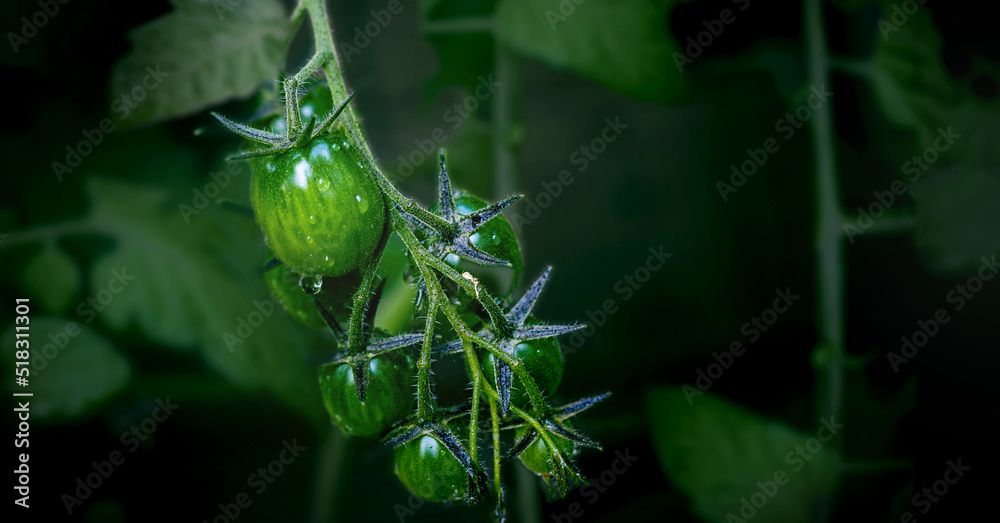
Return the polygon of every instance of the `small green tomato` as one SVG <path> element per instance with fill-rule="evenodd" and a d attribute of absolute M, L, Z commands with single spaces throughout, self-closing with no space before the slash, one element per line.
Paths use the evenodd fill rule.
<path fill-rule="evenodd" d="M 412 356 L 391 352 L 371 359 L 369 363 L 366 402 L 360 403 L 356 391 L 351 365 L 344 363 L 326 365 L 320 368 L 319 382 L 324 403 L 330 416 L 347 434 L 365 437 L 376 437 L 382 435 L 395 424 L 408 416 L 415 407 L 414 395 L 416 370 Z"/>

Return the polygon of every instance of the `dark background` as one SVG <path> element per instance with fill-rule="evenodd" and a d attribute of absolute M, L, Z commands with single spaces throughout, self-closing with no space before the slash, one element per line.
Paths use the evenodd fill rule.
<path fill-rule="evenodd" d="M 548 504 L 541 489 L 513 464 L 506 472 L 512 520 L 553 521 L 576 501 L 585 509 L 579 521 L 622 520 L 714 521 L 696 511 L 688 485 L 664 464 L 677 443 L 653 427 L 675 423 L 650 392 L 688 385 L 733 341 L 744 341 L 741 325 L 771 305 L 777 289 L 792 288 L 801 298 L 714 383 L 709 393 L 808 437 L 819 425 L 818 406 L 827 388 L 816 369 L 818 328 L 814 146 L 807 123 L 725 203 L 714 185 L 774 132 L 774 122 L 809 94 L 801 5 L 754 2 L 683 74 L 684 96 L 632 93 L 530 55 L 516 60 L 513 136 L 520 137 L 516 174 L 496 174 L 488 133 L 493 107 L 488 103 L 454 132 L 442 115 L 494 67 L 490 36 L 427 35 L 427 21 L 490 13 L 493 3 L 441 4 L 429 11 L 404 0 L 404 9 L 344 69 L 379 166 L 390 171 L 437 127 L 448 128 L 453 183 L 495 200 L 506 183 L 532 202 L 563 169 L 575 170 L 575 181 L 519 233 L 528 284 L 547 264 L 556 268 L 536 315 L 550 322 L 584 321 L 609 298 L 621 308 L 568 358 L 557 399 L 565 402 L 611 390 L 612 398 L 575 419 L 577 427 L 603 444 L 604 451 L 582 450 L 578 465 L 592 478 L 609 469 L 619 450 L 638 458 L 592 505 L 580 492 Z M 886 235 L 868 233 L 844 247 L 846 351 L 858 363 L 845 372 L 844 431 L 836 447 L 845 464 L 889 463 L 888 470 L 842 472 L 819 521 L 899 521 L 913 493 L 941 478 L 947 460 L 961 459 L 973 469 L 919 520 L 956 521 L 994 508 L 996 335 L 1000 283 L 990 282 L 897 374 L 885 357 L 938 308 L 951 308 L 944 297 L 978 269 L 977 259 L 997 253 L 1000 166 L 995 157 L 1000 49 L 995 38 L 997 11 L 974 3 L 928 2 L 919 9 L 937 33 L 909 35 L 915 43 L 941 38 L 934 56 L 946 74 L 951 100 L 911 83 L 895 100 L 927 97 L 916 109 L 935 116 L 967 103 L 979 118 L 961 147 L 950 152 L 892 208 L 912 225 Z M 129 520 L 210 521 L 247 486 L 247 476 L 279 455 L 283 442 L 295 439 L 307 450 L 240 514 L 239 521 L 398 521 L 395 504 L 406 504 L 408 494 L 392 473 L 391 450 L 377 442 L 332 435 L 311 382 L 296 386 L 307 400 L 276 392 L 273 383 L 225 372 L 205 349 L 204 329 L 168 336 L 138 319 L 177 309 L 182 318 L 196 310 L 184 297 L 163 297 L 193 273 L 151 274 L 136 267 L 137 278 L 163 278 L 156 292 L 130 297 L 113 319 L 102 316 L 88 326 L 128 364 L 125 382 L 76 409 L 31 419 L 31 512 L 24 520 L 124 521 Z M 49 164 L 110 112 L 112 70 L 130 50 L 129 30 L 171 11 L 167 2 L 70 2 L 15 55 L 5 46 L 0 65 L 8 90 L 3 132 L 5 189 L 0 196 L 1 303 L 30 296 L 35 317 L 74 319 L 76 304 L 99 291 L 101 257 L 115 249 L 116 237 L 91 231 L 61 235 L 56 244 L 18 239 L 50 223 L 86 223 L 88 180 L 98 176 L 164 192 L 163 207 L 181 255 L 209 243 L 240 270 L 230 272 L 232 300 L 262 299 L 267 292 L 252 270 L 263 259 L 262 240 L 254 225 L 214 206 L 193 219 L 220 225 L 184 229 L 177 211 L 239 145 L 207 116 L 210 109 L 242 119 L 254 112 L 254 99 L 240 96 L 175 118 L 117 129 L 60 184 Z M 900 176 L 900 165 L 925 148 L 918 125 L 900 125 L 873 90 L 873 77 L 836 72 L 831 85 L 840 203 L 847 216 Z M 882 38 L 877 25 L 892 3 L 845 1 L 825 5 L 824 18 L 832 54 L 865 64 Z M 68 517 L 60 497 L 121 445 L 120 433 L 151 414 L 158 398 L 169 397 L 181 407 Z M 266 345 L 276 358 L 297 358 L 306 366 L 324 353 L 325 337 L 295 325 L 277 313 Z M 680 45 L 732 2 L 669 3 L 661 29 Z M 730 452 L 754 453 L 736 446 L 710 450 L 686 473 L 710 482 L 719 475 L 762 479 L 756 470 L 737 470 Z M 329 2 L 337 42 L 348 40 L 386 2 Z M 599 134 L 610 116 L 629 126 L 584 172 L 576 172 L 570 154 Z M 674 256 L 626 301 L 615 284 L 645 262 L 649 249 L 661 246 Z M 83 397 L 107 382 L 98 362 L 78 368 L 73 381 L 48 383 L 49 394 Z M 404 520 L 482 520 L 486 509 L 426 504 Z M 435 161 L 426 161 L 397 187 L 429 205 L 435 190 Z M 949 189 L 947 177 L 965 168 L 988 174 L 982 190 Z M 5 33 L 39 8 L 34 2 L 6 2 L 2 8 Z M 308 57 L 310 33 L 300 30 L 286 57 L 289 71 Z M 32 276 L 42 245 L 65 252 L 69 265 L 48 261 Z M 242 175 L 224 194 L 247 202 L 248 176 Z M 905 61 L 922 74 L 924 50 L 916 44 Z M 728 503 L 756 491 L 751 478 L 733 495 L 717 494 Z M 747 428 L 718 424 L 720 442 Z M 13 305 L 4 305 L 3 330 L 13 321 Z M 182 332 L 186 324 L 164 322 L 163 330 Z M 386 273 L 402 271 L 399 259 L 390 259 Z M 125 312 L 163 302 L 149 314 Z M 672 60 L 648 66 L 677 70 Z M 443 366 L 438 377 L 462 378 Z M 524 213 L 521 202 L 507 216 Z"/>

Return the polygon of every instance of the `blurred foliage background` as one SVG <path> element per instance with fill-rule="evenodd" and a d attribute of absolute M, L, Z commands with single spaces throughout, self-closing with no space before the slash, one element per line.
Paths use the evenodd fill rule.
<path fill-rule="evenodd" d="M 1000 283 L 980 280 L 1000 249 L 1000 48 L 995 40 L 996 6 L 966 3 L 841 0 L 819 6 L 830 54 L 808 45 L 816 33 L 799 4 L 739 1 L 370 0 L 328 3 L 347 78 L 381 169 L 396 176 L 400 190 L 430 205 L 435 187 L 434 149 L 447 146 L 454 183 L 488 199 L 522 191 L 527 197 L 508 212 L 522 243 L 527 282 L 549 264 L 556 269 L 537 316 L 553 322 L 588 321 L 592 326 L 570 341 L 559 400 L 612 391 L 612 399 L 579 418 L 578 427 L 604 444 L 605 451 L 582 451 L 578 461 L 595 486 L 552 503 L 516 463 L 506 472 L 513 521 L 835 521 L 960 520 L 984 507 L 996 466 L 993 430 Z M 7 39 L 0 62 L 10 92 L 3 131 L 5 189 L 0 196 L 4 369 L 13 368 L 14 297 L 32 299 L 31 516 L 78 521 L 213 520 L 243 492 L 250 496 L 240 521 L 384 521 L 483 520 L 485 509 L 414 503 L 392 473 L 391 451 L 376 441 L 346 440 L 326 419 L 315 382 L 315 366 L 330 353 L 330 338 L 294 324 L 281 309 L 267 315 L 263 240 L 253 221 L 218 201 L 248 202 L 250 168 L 224 161 L 239 145 L 207 116 L 210 108 L 244 120 L 253 116 L 259 91 L 308 57 L 312 36 L 303 28 L 288 42 L 290 6 L 271 0 L 177 0 L 146 2 L 3 2 Z M 817 157 L 834 160 L 844 256 L 828 263 L 845 274 L 842 301 L 821 303 L 817 202 L 830 195 L 817 185 Z M 389 283 L 377 323 L 388 330 L 407 329 L 412 295 L 401 279 L 405 259 L 399 251 L 382 264 Z M 798 470 L 789 454 L 818 433 L 837 390 L 843 399 L 834 422 L 844 426 Z M 306 450 L 260 491 L 251 478 L 293 441 Z M 732 193 L 719 189 L 770 137 L 779 146 Z M 82 497 L 77 484 L 117 450 L 125 460 Z M 924 494 L 958 458 L 971 469 L 944 494 Z M 823 324 L 837 310 L 843 311 L 843 353 L 826 345 Z M 941 308 L 948 318 L 915 353 L 902 349 Z M 783 470 L 790 479 L 760 507 L 744 508 L 765 482 Z M 798 295 L 785 312 L 768 317 L 779 291 Z M 652 248 L 672 254 L 657 270 L 642 273 Z M 812 85 L 810 71 L 829 60 L 829 84 Z M 816 137 L 813 118 L 832 117 L 832 135 Z M 178 405 L 164 420 L 150 423 L 160 401 Z M 872 206 L 893 187 L 899 189 L 884 214 Z M 807 115 L 798 127 L 779 124 L 788 114 Z M 477 99 L 477 88 L 492 79 L 500 85 Z M 438 378 L 465 376 L 441 363 Z M 771 324 L 755 331 L 746 324 L 759 316 Z M 745 351 L 729 359 L 723 355 L 738 341 Z M 624 454 L 635 458 L 628 468 L 614 464 Z M 816 88 L 834 93 L 816 105 Z"/>

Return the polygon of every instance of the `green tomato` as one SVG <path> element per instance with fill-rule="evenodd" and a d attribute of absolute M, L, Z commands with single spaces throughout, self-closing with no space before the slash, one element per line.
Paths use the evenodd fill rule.
<path fill-rule="evenodd" d="M 302 275 L 336 277 L 366 266 L 386 231 L 386 208 L 380 191 L 374 180 L 372 168 L 344 134 L 328 134 L 312 141 L 308 146 L 261 158 L 255 166 L 251 189 L 251 199 L 256 217 L 269 247 L 279 259 L 293 271 Z"/>
<path fill-rule="evenodd" d="M 557 389 L 563 373 L 564 361 L 558 342 L 556 338 L 545 338 L 518 343 L 515 348 L 513 355 L 522 361 L 529 375 L 534 379 L 536 384 L 544 395 L 550 395 Z M 512 382 L 512 403 L 520 406 L 529 404 L 530 398 L 517 375 L 513 373 Z M 484 351 L 481 360 L 487 378 L 495 385 L 496 379 L 494 368 L 495 359 L 493 354 Z"/>
<path fill-rule="evenodd" d="M 369 363 L 366 402 L 362 405 L 357 396 L 352 368 L 348 363 L 328 364 L 319 369 L 319 383 L 324 403 L 331 417 L 347 434 L 368 437 L 381 436 L 391 427 L 411 414 L 415 407 L 414 393 L 416 370 L 413 358 L 395 351 L 371 359 Z"/>
<path fill-rule="evenodd" d="M 535 441 L 524 450 L 519 456 L 522 463 L 531 471 L 544 477 L 552 474 L 554 468 L 551 455 L 548 446 L 542 438 L 538 437 Z M 556 435 L 552 435 L 555 444 L 558 449 L 567 459 L 573 456 L 575 452 L 575 444 L 571 441 Z M 527 428 L 521 428 L 516 433 L 516 437 L 519 438 L 527 431 Z"/>
<path fill-rule="evenodd" d="M 395 472 L 405 487 L 412 493 L 424 499 L 437 502 L 452 501 L 460 501 L 464 499 L 468 490 L 468 475 L 465 469 L 444 444 L 432 435 L 425 434 L 395 448 L 394 453 Z"/>
<path fill-rule="evenodd" d="M 513 282 L 516 282 L 522 270 L 521 254 L 516 235 L 509 221 L 502 214 L 495 217 L 479 227 L 470 237 L 473 244 L 481 250 L 497 258 L 511 263 L 511 267 L 514 271 Z M 454 197 L 456 208 L 459 214 L 464 216 L 489 205 L 486 201 L 460 190 Z M 461 259 L 457 254 L 449 253 L 444 260 L 458 269 Z M 430 208 L 430 212 L 437 212 L 440 204 L 436 204 Z"/>

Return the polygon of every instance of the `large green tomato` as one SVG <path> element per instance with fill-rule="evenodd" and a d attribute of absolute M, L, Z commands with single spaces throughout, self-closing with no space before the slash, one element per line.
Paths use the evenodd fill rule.
<path fill-rule="evenodd" d="M 296 273 L 311 276 L 341 276 L 368 263 L 386 231 L 386 209 L 382 195 L 374 180 L 373 168 L 343 134 L 328 134 L 315 139 L 309 145 L 260 159 L 255 167 L 251 188 L 251 199 L 256 218 L 264 233 L 268 246 L 281 261 Z"/>

